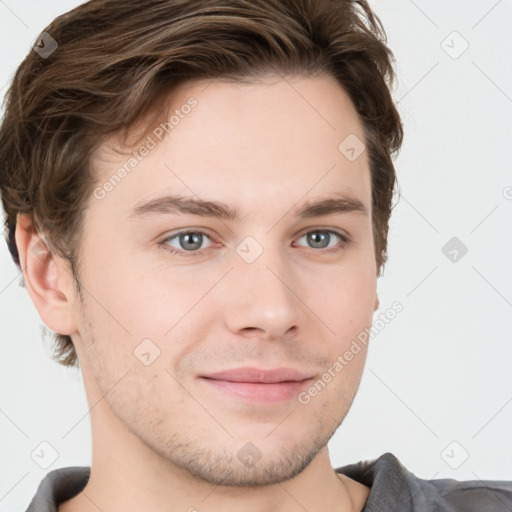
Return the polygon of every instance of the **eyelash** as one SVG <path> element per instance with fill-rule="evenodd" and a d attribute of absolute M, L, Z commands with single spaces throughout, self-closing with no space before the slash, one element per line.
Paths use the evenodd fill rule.
<path fill-rule="evenodd" d="M 198 230 L 186 230 L 175 233 L 161 241 L 159 244 L 165 250 L 173 254 L 176 254 L 185 257 L 190 257 L 201 256 L 204 250 L 186 251 L 179 250 L 171 246 L 169 246 L 167 242 L 182 235 L 191 234 L 201 234 L 211 239 L 211 237 L 205 232 Z M 299 239 L 310 233 L 319 233 L 317 232 L 333 234 L 337 236 L 342 240 L 340 242 L 336 247 L 328 249 L 317 249 L 316 251 L 329 254 L 336 253 L 344 249 L 352 242 L 351 238 L 343 233 L 336 230 L 317 228 L 300 234 Z M 311 249 L 315 251 L 315 248 L 309 248 Z"/>

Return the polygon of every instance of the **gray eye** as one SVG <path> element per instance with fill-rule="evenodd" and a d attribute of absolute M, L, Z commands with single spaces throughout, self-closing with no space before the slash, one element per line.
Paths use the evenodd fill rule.
<path fill-rule="evenodd" d="M 326 248 L 331 247 L 336 244 L 337 240 L 333 236 L 340 238 L 340 235 L 334 232 L 326 230 L 317 230 L 315 231 L 311 231 L 302 236 L 301 239 L 305 238 L 309 246 L 313 248 L 323 249 Z M 333 244 L 329 245 L 331 241 L 335 241 Z"/>
<path fill-rule="evenodd" d="M 203 241 L 203 235 L 200 233 L 196 233 L 193 232 L 180 234 L 178 236 L 179 243 L 181 248 L 185 250 L 195 250 L 200 249 Z"/>
<path fill-rule="evenodd" d="M 188 232 L 181 232 L 167 238 L 163 243 L 170 245 L 174 249 L 178 251 L 195 252 L 204 247 L 202 247 L 204 241 L 209 239 L 208 235 L 199 231 L 195 232 L 190 231 Z M 176 240 L 178 243 L 176 246 Z"/>

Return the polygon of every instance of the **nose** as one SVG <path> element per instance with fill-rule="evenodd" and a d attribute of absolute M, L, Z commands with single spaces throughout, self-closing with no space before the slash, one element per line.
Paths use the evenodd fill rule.
<path fill-rule="evenodd" d="M 304 306 L 300 299 L 301 290 L 299 281 L 290 266 L 276 250 L 272 253 L 267 248 L 260 257 L 251 263 L 248 263 L 236 255 L 235 266 L 225 283 L 222 295 L 224 299 L 223 309 L 227 328 L 235 334 L 247 337 L 256 337 L 267 340 L 275 340 L 290 336 L 298 331 L 300 322 L 304 321 Z"/>

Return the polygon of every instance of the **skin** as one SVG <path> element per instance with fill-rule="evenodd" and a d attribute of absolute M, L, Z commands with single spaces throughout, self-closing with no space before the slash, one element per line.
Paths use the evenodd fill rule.
<path fill-rule="evenodd" d="M 28 291 L 44 323 L 54 331 L 70 335 L 77 350 L 90 409 L 93 448 L 91 477 L 84 491 L 59 506 L 59 512 L 116 511 L 292 511 L 303 510 L 360 511 L 364 505 L 370 488 L 334 472 L 326 445 L 344 419 L 357 392 L 366 357 L 365 346 L 322 391 L 304 405 L 295 398 L 276 404 L 247 403 L 211 388 L 198 375 L 243 366 L 264 368 L 293 367 L 319 378 L 371 322 L 378 305 L 376 268 L 371 221 L 371 181 L 366 153 L 350 162 L 337 147 L 351 133 L 364 140 L 362 124 L 349 98 L 331 76 L 268 78 L 248 85 L 216 81 L 189 82 L 173 92 L 172 106 L 179 109 L 192 95 L 199 104 L 103 199 L 89 198 L 81 241 L 83 304 L 75 295 L 68 262 L 51 253 L 41 256 L 42 243 L 28 216 L 20 216 L 16 236 Z M 131 220 L 128 215 L 135 205 L 166 193 L 219 201 L 241 212 L 237 221 L 170 212 Z M 335 193 L 347 193 L 362 201 L 369 214 L 354 212 L 301 219 L 292 214 L 296 207 Z M 103 184 L 128 158 L 115 152 L 115 137 L 98 148 L 91 161 Z M 304 235 L 328 229 L 347 232 L 353 241 L 333 254 L 314 244 Z M 205 233 L 197 256 L 186 256 L 187 240 L 169 237 L 184 228 Z M 238 255 L 235 248 L 249 235 L 264 249 L 261 255 L 250 264 Z M 133 355 L 137 345 L 149 337 L 161 353 L 148 367 Z M 262 456 L 251 468 L 242 463 L 236 454 L 250 441 Z M 332 234 L 327 248 L 340 247 L 340 239 Z M 185 252 L 185 256 L 168 252 L 163 242 L 168 246 Z"/>

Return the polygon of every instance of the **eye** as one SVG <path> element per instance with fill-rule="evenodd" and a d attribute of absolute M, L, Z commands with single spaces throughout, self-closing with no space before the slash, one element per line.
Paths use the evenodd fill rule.
<path fill-rule="evenodd" d="M 210 236 L 202 231 L 195 231 L 189 230 L 176 233 L 166 238 L 158 244 L 171 253 L 186 257 L 201 256 L 204 250 L 211 248 L 214 244 L 207 247 L 202 246 L 205 240 L 211 240 Z M 299 241 L 305 238 L 311 249 L 318 249 L 322 252 L 329 253 L 339 252 L 351 243 L 351 238 L 340 232 L 330 229 L 315 229 L 304 233 L 299 239 Z"/>
<path fill-rule="evenodd" d="M 316 229 L 308 232 L 301 236 L 299 240 L 305 238 L 310 247 L 314 249 L 324 249 L 333 248 L 324 252 L 336 252 L 346 247 L 351 241 L 349 237 L 337 231 L 326 229 Z M 340 240 L 337 244 L 336 242 L 336 238 Z"/>
<path fill-rule="evenodd" d="M 160 243 L 164 248 L 172 253 L 180 254 L 186 257 L 200 255 L 200 249 L 206 249 L 202 246 L 205 239 L 211 239 L 207 234 L 201 231 L 182 231 L 184 232 L 179 232 L 165 239 Z M 171 245 L 170 242 L 175 240 L 178 247 Z"/>

